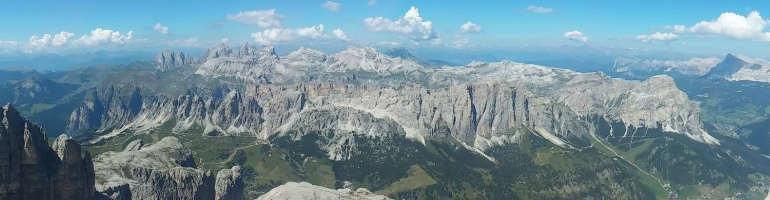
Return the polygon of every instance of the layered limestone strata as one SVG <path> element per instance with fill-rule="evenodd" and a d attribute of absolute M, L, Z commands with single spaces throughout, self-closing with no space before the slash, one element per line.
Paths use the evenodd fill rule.
<path fill-rule="evenodd" d="M 505 61 L 492 63 L 476 62 L 464 67 L 432 69 L 422 67 L 413 61 L 384 55 L 371 48 L 352 48 L 336 54 L 325 55 L 317 51 L 303 48 L 286 56 L 277 56 L 271 46 L 259 50 L 248 45 L 236 50 L 221 46 L 207 51 L 201 59 L 204 63 L 188 67 L 198 68 L 192 76 L 202 80 L 223 80 L 219 85 L 176 85 L 185 91 L 178 94 L 154 92 L 152 88 L 141 86 L 103 86 L 93 92 L 71 115 L 68 131 L 72 133 L 99 133 L 98 140 L 115 136 L 126 130 L 141 133 L 169 122 L 174 122 L 174 131 L 201 130 L 208 135 L 251 135 L 269 139 L 297 130 L 330 131 L 338 134 L 340 139 L 350 137 L 350 133 L 372 136 L 402 135 L 420 142 L 448 136 L 480 150 L 507 142 L 515 142 L 517 130 L 528 129 L 562 147 L 578 147 L 586 144 L 585 136 L 595 130 L 595 118 L 602 118 L 609 122 L 624 124 L 630 130 L 645 128 L 657 128 L 673 134 L 682 134 L 702 143 L 719 144 L 702 126 L 698 105 L 681 92 L 669 76 L 655 76 L 643 81 L 630 81 L 611 78 L 599 73 L 579 73 L 568 70 Z M 174 78 L 160 79 L 156 84 L 175 85 Z M 340 148 L 332 144 L 325 144 L 327 150 Z M 330 157 L 346 158 L 330 151 Z M 631 131 L 619 137 L 635 136 Z"/>

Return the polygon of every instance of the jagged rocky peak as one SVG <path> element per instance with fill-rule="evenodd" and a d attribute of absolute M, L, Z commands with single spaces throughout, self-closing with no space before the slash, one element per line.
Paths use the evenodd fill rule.
<path fill-rule="evenodd" d="M 221 43 L 217 46 L 216 47 L 205 50 L 201 55 L 201 59 L 204 60 L 215 58 L 231 56 L 229 55 L 234 52 L 232 50 L 225 42 Z"/>
<path fill-rule="evenodd" d="M 258 55 L 259 50 L 258 52 L 257 48 L 252 45 L 248 44 L 250 43 L 245 43 L 241 48 L 236 51 L 233 56 L 238 57 L 243 57 L 254 56 Z"/>
<path fill-rule="evenodd" d="M 722 62 L 718 64 L 710 71 L 709 75 L 711 76 L 726 77 L 730 77 L 749 64 L 742 59 L 732 54 L 727 54 Z"/>
<path fill-rule="evenodd" d="M 258 198 L 257 200 L 289 200 L 302 199 L 325 200 L 392 200 L 386 196 L 375 194 L 364 188 L 360 188 L 355 190 L 349 189 L 338 189 L 336 190 L 310 184 L 306 182 L 297 183 L 295 182 L 289 182 L 271 190 Z"/>
<path fill-rule="evenodd" d="M 350 46 L 349 48 L 345 50 L 338 53 L 334 54 L 334 56 L 338 57 L 341 55 L 348 55 L 357 57 L 362 58 L 371 58 L 369 59 L 378 58 L 391 58 L 386 55 L 382 54 L 372 47 L 360 47 Z"/>
<path fill-rule="evenodd" d="M 0 161 L 0 184 L 0 199 L 37 200 L 60 199 L 87 199 L 94 196 L 94 177 L 93 164 L 88 153 L 82 150 L 76 142 L 67 136 L 60 136 L 54 143 L 54 148 L 49 147 L 46 137 L 40 128 L 24 119 L 10 104 L 0 109 L 0 116 L 2 123 L 0 123 Z"/>
<path fill-rule="evenodd" d="M 201 55 L 202 58 L 208 59 L 224 57 L 245 58 L 254 57 L 258 58 L 262 58 L 277 57 L 274 47 L 275 46 L 265 45 L 259 48 L 249 43 L 245 43 L 236 50 L 231 49 L 226 43 L 222 43 L 216 47 L 209 49 L 205 50 Z"/>
<path fill-rule="evenodd" d="M 296 60 L 304 59 L 313 60 L 317 60 L 322 59 L 320 60 L 325 60 L 326 56 L 326 54 L 320 51 L 313 49 L 309 48 L 302 46 L 304 47 L 301 47 L 297 50 L 293 51 L 284 57 L 289 58 Z"/>
<path fill-rule="evenodd" d="M 712 69 L 708 76 L 710 77 L 723 78 L 732 81 L 745 81 L 766 82 L 770 82 L 770 61 L 759 58 L 752 58 L 742 55 L 728 54 L 722 62 Z"/>
<path fill-rule="evenodd" d="M 276 53 L 273 46 L 264 46 L 258 50 L 250 44 L 246 44 L 238 50 L 230 54 L 210 58 L 201 64 L 194 73 L 209 78 L 231 78 L 248 82 L 257 83 L 262 83 L 269 82 L 269 78 L 281 72 L 286 72 L 283 68 L 279 58 Z"/>
<path fill-rule="evenodd" d="M 341 52 L 331 55 L 327 62 L 327 71 L 337 72 L 354 71 L 366 71 L 384 75 L 402 72 L 418 71 L 423 69 L 424 67 L 412 60 L 406 60 L 399 58 L 394 58 L 379 52 L 374 48 L 370 47 L 356 47 L 352 46 Z"/>
<path fill-rule="evenodd" d="M 386 54 L 387 55 L 396 58 L 409 59 L 413 60 L 417 60 L 418 59 L 405 48 L 403 47 L 397 47 L 389 50 Z"/>
<path fill-rule="evenodd" d="M 309 48 L 304 47 L 300 47 L 299 49 L 292 52 L 287 55 L 282 57 L 281 59 L 285 64 L 293 69 L 300 70 L 308 70 L 319 69 L 323 68 L 324 62 L 327 60 L 328 56 L 324 53 L 320 51 Z"/>
<path fill-rule="evenodd" d="M 178 67 L 195 64 L 199 61 L 192 57 L 181 52 L 177 52 L 168 50 L 164 50 L 164 51 L 158 54 L 155 58 L 156 68 L 162 71 L 172 69 Z"/>
<path fill-rule="evenodd" d="M 279 59 L 279 57 L 275 51 L 275 50 L 274 46 L 270 45 L 264 45 L 258 53 L 258 58 L 264 62 L 267 60 L 275 61 Z"/>

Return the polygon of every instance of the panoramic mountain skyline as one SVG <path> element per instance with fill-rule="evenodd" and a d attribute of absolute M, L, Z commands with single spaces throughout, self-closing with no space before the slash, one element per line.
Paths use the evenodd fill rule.
<path fill-rule="evenodd" d="M 510 51 L 537 47 L 590 46 L 601 49 L 673 52 L 717 56 L 735 53 L 764 58 L 770 51 L 765 48 L 770 42 L 767 18 L 761 15 L 770 7 L 761 1 L 750 1 L 743 4 L 724 4 L 717 1 L 705 1 L 696 3 L 663 1 L 623 2 L 606 1 L 594 2 L 535 1 L 529 2 L 487 2 L 457 1 L 436 3 L 431 1 L 341 1 L 231 1 L 225 4 L 214 2 L 185 3 L 144 1 L 118 3 L 93 1 L 75 2 L 9 2 L 0 9 L 0 19 L 5 27 L 12 27 L 0 34 L 0 54 L 34 54 L 45 53 L 62 54 L 81 52 L 128 50 L 153 52 L 166 49 L 204 49 L 222 42 L 237 44 L 250 43 L 275 46 L 279 51 L 287 52 L 301 46 L 307 46 L 327 52 L 336 52 L 351 46 L 371 46 L 381 48 L 405 47 L 417 51 L 469 52 L 482 51 Z"/>
<path fill-rule="evenodd" d="M 325 200 L 550 199 L 725 199 L 770 200 L 770 79 L 770 30 L 762 12 L 770 9 L 766 2 L 682 1 L 404 1 L 369 0 L 347 1 L 239 1 L 217 2 L 147 1 L 113 2 L 95 1 L 6 2 L 0 9 L 0 40 L 0 200 L 95 199 L 265 200 L 312 199 Z"/>

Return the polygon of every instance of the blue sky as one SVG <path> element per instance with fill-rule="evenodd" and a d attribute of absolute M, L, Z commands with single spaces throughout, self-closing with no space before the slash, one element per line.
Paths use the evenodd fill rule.
<path fill-rule="evenodd" d="M 765 1 L 491 1 L 429 1 L 377 0 L 375 4 L 368 0 L 336 0 L 332 2 L 304 0 L 285 0 L 281 1 L 40 1 L 6 1 L 0 8 L 0 52 L 53 53 L 106 50 L 144 50 L 204 48 L 221 42 L 225 37 L 230 44 L 250 43 L 269 44 L 287 48 L 307 46 L 333 51 L 352 45 L 361 46 L 403 46 L 416 49 L 449 49 L 457 51 L 477 51 L 481 49 L 503 49 L 539 46 L 583 45 L 683 52 L 710 55 L 736 53 L 759 57 L 770 55 L 770 24 L 762 14 L 770 15 L 770 4 Z M 410 21 L 402 18 L 414 6 L 419 12 L 420 21 Z M 274 8 L 272 17 L 260 18 L 274 23 L 272 25 L 258 24 L 258 18 Z M 468 22 L 476 25 L 461 34 L 461 27 Z M 755 10 L 760 20 L 745 19 Z M 66 41 L 53 39 L 61 32 Z M 371 18 L 379 23 L 367 23 L 366 18 Z M 680 30 L 673 29 L 674 25 L 682 25 Z M 744 21 L 735 21 L 736 17 L 744 17 Z M 101 28 L 99 33 L 91 34 L 96 28 Z M 345 35 L 338 37 L 336 29 Z M 736 15 L 726 16 L 730 11 Z M 707 23 L 696 27 L 699 22 Z"/>

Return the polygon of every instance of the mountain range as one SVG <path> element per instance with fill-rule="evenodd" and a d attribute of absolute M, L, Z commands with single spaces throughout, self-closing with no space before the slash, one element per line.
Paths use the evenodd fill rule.
<path fill-rule="evenodd" d="M 615 72 L 645 71 L 651 75 L 629 81 L 597 72 L 586 73 L 510 61 L 476 62 L 461 66 L 443 62 L 421 60 L 402 48 L 382 53 L 371 47 L 352 47 L 332 55 L 304 47 L 281 56 L 270 46 L 257 47 L 247 44 L 234 49 L 222 43 L 195 56 L 181 52 L 163 51 L 152 60 L 138 61 L 128 65 L 87 67 L 51 76 L 32 75 L 11 80 L 0 92 L 14 95 L 2 100 L 14 103 L 31 121 L 45 128 L 49 136 L 68 135 L 93 154 L 94 190 L 97 196 L 112 199 L 289 199 L 293 198 L 360 199 L 570 199 L 581 198 L 638 199 L 705 197 L 760 198 L 766 196 L 770 159 L 736 139 L 715 133 L 711 123 L 704 124 L 701 98 L 694 102 L 690 83 L 683 85 L 679 75 L 660 75 L 672 71 L 691 76 L 733 81 L 764 68 L 760 61 L 729 55 L 721 62 L 715 59 L 695 59 L 684 62 L 616 60 Z M 763 80 L 753 75 L 751 81 Z"/>

